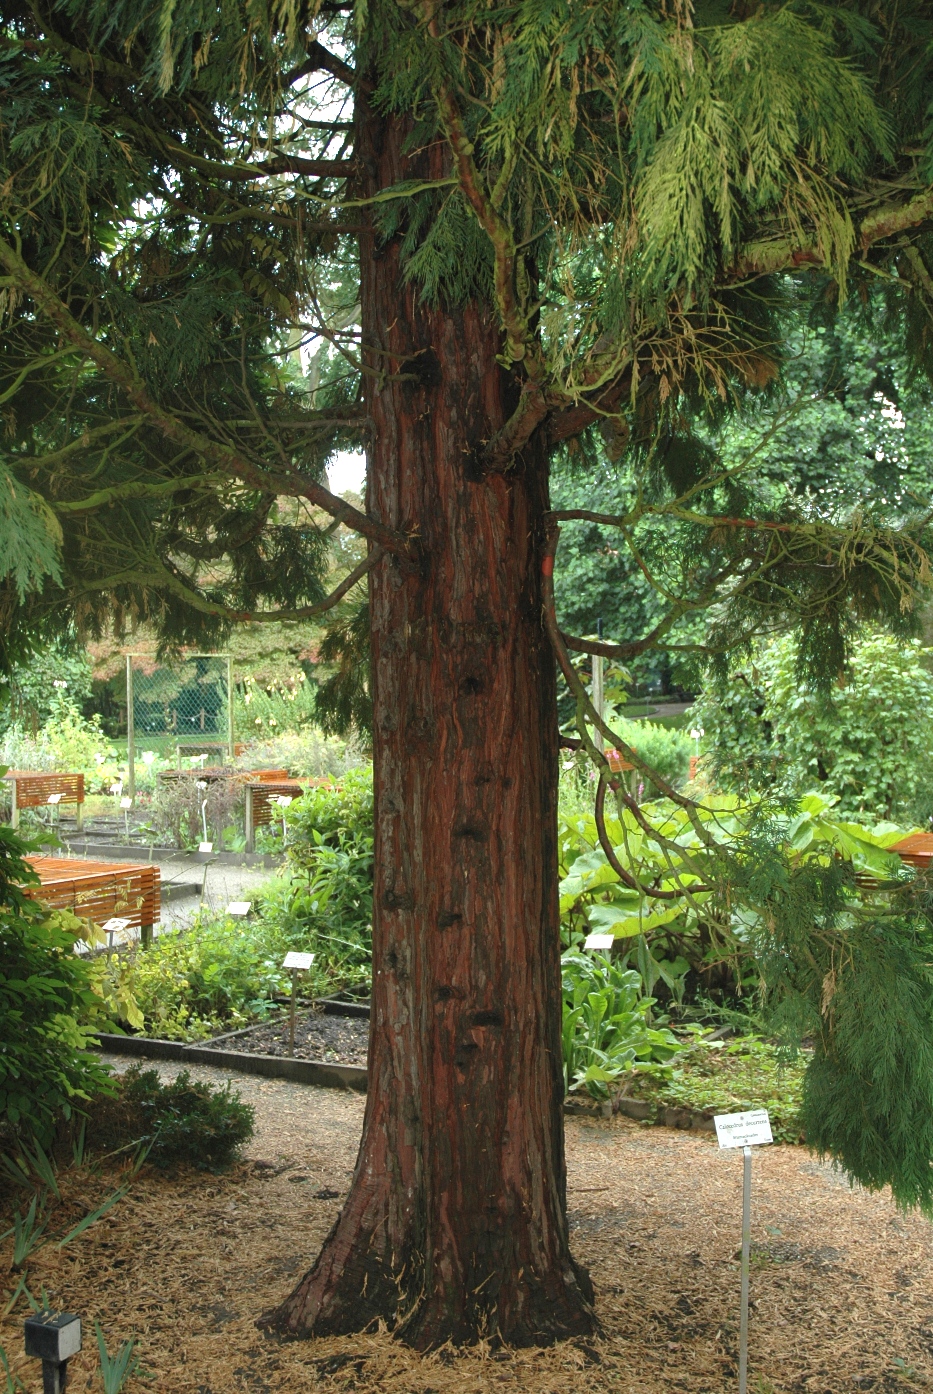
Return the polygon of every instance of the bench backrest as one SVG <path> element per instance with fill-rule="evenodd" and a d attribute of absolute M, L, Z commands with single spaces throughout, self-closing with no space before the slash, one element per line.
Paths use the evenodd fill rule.
<path fill-rule="evenodd" d="M 60 801 L 67 803 L 84 803 L 84 773 L 31 772 L 27 771 L 8 771 L 4 778 L 15 784 L 17 806 L 21 808 L 47 805 L 50 796 L 61 795 Z"/>
<path fill-rule="evenodd" d="M 281 809 L 273 800 L 280 796 L 287 796 L 298 800 L 304 792 L 302 785 L 289 781 L 251 781 L 247 783 L 252 805 L 252 820 L 254 826 L 261 826 L 269 823 L 281 815 Z"/>
<path fill-rule="evenodd" d="M 125 918 L 136 928 L 158 924 L 160 915 L 160 870 L 155 866 L 35 856 L 26 858 L 40 878 L 41 885 L 24 887 L 24 894 L 54 909 L 70 909 L 73 913 L 98 925 L 113 917 Z"/>

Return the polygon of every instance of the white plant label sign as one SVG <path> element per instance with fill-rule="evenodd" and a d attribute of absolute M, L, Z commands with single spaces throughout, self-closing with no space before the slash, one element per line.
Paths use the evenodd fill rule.
<path fill-rule="evenodd" d="M 293 951 L 289 951 L 286 956 L 283 963 L 283 968 L 288 969 L 302 970 L 305 971 L 311 968 L 315 957 L 314 953 L 308 953 Z"/>
<path fill-rule="evenodd" d="M 611 950 L 614 943 L 614 936 L 610 934 L 598 933 L 591 933 L 585 938 L 584 947 L 587 950 Z"/>
<path fill-rule="evenodd" d="M 55 805 L 59 804 L 62 798 L 62 794 L 60 793 L 48 795 L 47 803 L 51 805 Z"/>
<path fill-rule="evenodd" d="M 128 918 L 113 917 L 104 922 L 101 927 L 103 931 L 109 934 L 115 934 L 125 931 L 131 922 Z"/>
<path fill-rule="evenodd" d="M 213 843 L 210 841 L 201 841 L 198 846 L 198 852 L 204 854 L 213 852 Z"/>
<path fill-rule="evenodd" d="M 733 1114 L 715 1116 L 714 1121 L 720 1148 L 733 1148 L 773 1143 L 773 1139 L 768 1112 L 762 1108 Z"/>
<path fill-rule="evenodd" d="M 249 915 L 252 902 L 242 901 L 235 901 L 228 904 L 226 912 L 230 917 L 245 917 Z"/>

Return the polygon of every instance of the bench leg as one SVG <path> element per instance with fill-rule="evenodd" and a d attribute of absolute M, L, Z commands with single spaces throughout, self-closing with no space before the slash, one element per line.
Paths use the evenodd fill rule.
<path fill-rule="evenodd" d="M 83 829 L 83 802 L 76 803 L 76 830 L 80 833 Z"/>
<path fill-rule="evenodd" d="M 153 928 L 152 924 L 142 924 L 140 930 L 140 941 L 142 949 L 147 949 L 152 946 L 153 938 Z"/>
<path fill-rule="evenodd" d="M 246 850 L 249 854 L 255 851 L 255 829 L 252 791 L 248 786 L 246 790 L 245 815 L 245 838 Z"/>

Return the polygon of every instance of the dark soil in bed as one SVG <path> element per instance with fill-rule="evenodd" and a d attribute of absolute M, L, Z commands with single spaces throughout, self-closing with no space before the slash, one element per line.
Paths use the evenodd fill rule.
<path fill-rule="evenodd" d="M 328 1061 L 366 1066 L 370 1023 L 367 1018 L 347 1017 L 311 1010 L 296 1013 L 294 1057 L 305 1060 Z M 216 1044 L 223 1049 L 282 1057 L 289 1056 L 289 1019 L 286 1013 L 274 1021 L 253 1028 L 243 1033 L 217 1040 Z"/>

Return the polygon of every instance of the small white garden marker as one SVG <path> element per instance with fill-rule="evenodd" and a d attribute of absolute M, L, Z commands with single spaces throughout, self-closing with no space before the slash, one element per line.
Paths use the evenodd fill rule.
<path fill-rule="evenodd" d="M 126 930 L 130 924 L 129 918 L 113 917 L 103 923 L 101 927 L 104 932 L 109 936 L 109 942 L 108 947 L 112 947 L 113 936 Z"/>
<path fill-rule="evenodd" d="M 246 918 L 250 912 L 252 902 L 240 901 L 235 901 L 228 904 L 226 911 L 227 915 L 236 918 Z"/>
<path fill-rule="evenodd" d="M 213 845 L 212 841 L 201 841 L 198 846 L 198 852 L 201 854 L 210 854 L 213 850 Z"/>
<path fill-rule="evenodd" d="M 612 949 L 614 942 L 614 936 L 610 934 L 592 933 L 585 938 L 584 947 L 587 950 L 593 950 L 608 951 Z"/>
<path fill-rule="evenodd" d="M 748 1332 L 750 1237 L 751 1179 L 752 1146 L 772 1143 L 773 1139 L 768 1112 L 763 1109 L 713 1117 L 720 1148 L 743 1148 L 744 1158 L 740 1318 L 739 1357 L 739 1394 L 747 1394 Z"/>
<path fill-rule="evenodd" d="M 286 795 L 276 795 L 272 797 L 282 811 L 283 833 L 283 848 L 287 842 L 287 822 L 285 816 L 285 811 L 290 805 L 293 800 L 292 796 Z"/>
<path fill-rule="evenodd" d="M 62 794 L 60 793 L 48 795 L 47 803 L 51 805 L 58 805 L 62 798 Z"/>
<path fill-rule="evenodd" d="M 292 988 L 290 1014 L 289 1039 L 289 1055 L 294 1057 L 295 1018 L 297 997 L 297 981 L 299 971 L 307 971 L 312 967 L 315 954 L 296 951 L 289 951 L 283 962 L 283 968 L 291 970 L 292 978 Z"/>

